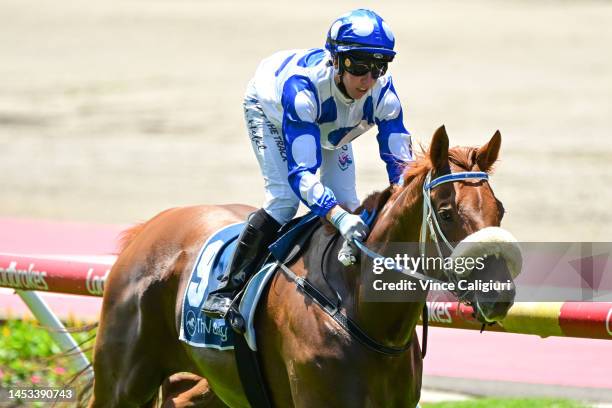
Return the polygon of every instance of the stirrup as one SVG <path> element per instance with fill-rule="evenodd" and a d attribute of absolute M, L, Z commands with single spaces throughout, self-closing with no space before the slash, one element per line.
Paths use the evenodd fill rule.
<path fill-rule="evenodd" d="M 220 311 L 218 308 L 213 310 L 206 309 L 202 307 L 201 311 L 207 316 L 211 318 L 226 318 L 229 311 L 233 309 L 237 311 L 239 302 L 246 288 L 246 281 L 242 286 L 240 290 L 228 296 L 222 296 L 223 299 L 229 299 L 229 303 L 226 310 Z M 203 307 L 211 296 L 217 296 L 218 294 L 211 293 L 204 303 Z"/>
<path fill-rule="evenodd" d="M 231 306 L 225 316 L 226 321 L 230 324 L 235 333 L 242 335 L 246 332 L 246 323 L 244 318 L 238 310 Z"/>
<path fill-rule="evenodd" d="M 248 279 L 242 287 L 235 296 L 234 296 L 224 317 L 226 321 L 230 324 L 235 333 L 242 335 L 246 332 L 246 322 L 239 310 L 239 304 L 248 283 Z"/>
<path fill-rule="evenodd" d="M 224 307 L 217 307 L 213 309 L 207 309 L 205 306 L 208 300 L 207 298 L 201 310 L 204 314 L 210 318 L 216 319 L 220 319 L 226 316 L 228 311 L 232 305 L 232 299 L 224 296 L 220 299 L 226 300 L 226 303 L 222 305 Z M 219 306 L 220 300 L 212 305 L 214 306 Z M 217 296 L 215 293 L 209 296 Z M 221 297 L 216 298 L 219 299 Z"/>

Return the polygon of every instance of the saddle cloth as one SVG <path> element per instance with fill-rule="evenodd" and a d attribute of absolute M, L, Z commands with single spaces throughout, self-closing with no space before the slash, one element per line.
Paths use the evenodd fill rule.
<path fill-rule="evenodd" d="M 229 324 L 223 319 L 212 319 L 201 313 L 201 307 L 208 294 L 216 289 L 225 270 L 228 266 L 237 243 L 237 238 L 244 227 L 244 223 L 237 223 L 222 228 L 213 233 L 203 245 L 192 270 L 187 288 L 183 296 L 181 311 L 181 323 L 179 339 L 191 346 L 229 350 L 234 348 L 234 339 L 236 335 Z M 251 279 L 248 283 L 240 301 L 239 310 L 245 321 L 247 329 L 245 335 L 247 343 L 252 350 L 256 351 L 256 341 L 254 327 L 254 318 L 257 304 L 269 281 L 277 269 L 274 260 L 270 258 Z M 279 260 L 284 261 L 294 257 L 301 251 L 302 245 L 318 221 L 318 217 L 312 213 L 294 220 L 280 230 L 280 238 L 269 247 L 274 257 Z"/>

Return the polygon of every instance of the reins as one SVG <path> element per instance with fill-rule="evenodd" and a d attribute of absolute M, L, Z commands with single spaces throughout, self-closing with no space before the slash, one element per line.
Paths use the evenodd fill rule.
<path fill-rule="evenodd" d="M 334 290 L 338 299 L 336 303 L 332 301 L 306 279 L 297 275 L 283 263 L 277 260 L 277 265 L 286 275 L 304 294 L 308 296 L 352 337 L 372 351 L 389 356 L 399 355 L 406 351 L 411 345 L 411 339 L 402 347 L 388 346 L 379 342 L 367 335 L 354 320 L 340 310 L 342 300 L 338 292 Z M 445 183 L 471 179 L 482 180 L 488 180 L 488 174 L 484 172 L 462 172 L 446 174 L 431 180 L 432 173 L 430 169 L 423 185 L 423 215 L 419 243 L 419 249 L 421 256 L 425 256 L 425 247 L 428 233 L 436 245 L 438 255 L 442 258 L 442 252 L 439 243 L 439 236 L 452 253 L 454 249 L 440 228 L 437 218 L 434 213 L 430 195 L 433 188 Z M 392 270 L 419 280 L 443 283 L 443 281 L 410 269 L 393 266 Z M 423 309 L 423 346 L 421 352 L 423 358 L 426 352 L 427 338 L 428 312 L 426 303 Z M 371 250 L 361 241 L 354 241 L 355 245 L 367 256 L 373 259 L 386 258 Z M 451 272 L 444 269 L 445 273 L 450 280 L 456 279 Z M 325 282 L 331 287 L 323 272 Z"/>
<path fill-rule="evenodd" d="M 283 263 L 277 261 L 277 266 L 281 268 L 288 278 L 293 281 L 300 290 L 308 296 L 352 337 L 371 350 L 389 356 L 394 356 L 405 352 L 410 346 L 410 342 L 401 347 L 394 347 L 385 345 L 368 336 L 359 326 L 356 322 L 338 308 L 333 302 L 306 279 L 297 275 Z"/>
<path fill-rule="evenodd" d="M 419 250 L 421 257 L 425 257 L 426 253 L 426 246 L 428 231 L 436 246 L 439 257 L 443 257 L 442 251 L 440 247 L 438 236 L 445 243 L 451 252 L 455 249 L 450 243 L 441 229 L 438 222 L 437 218 L 434 214 L 430 194 L 432 189 L 442 184 L 452 182 L 470 179 L 488 180 L 488 174 L 484 172 L 464 172 L 452 173 L 438 177 L 431 182 L 431 169 L 427 174 L 423 188 L 423 217 L 420 231 Z M 393 266 L 392 270 L 422 281 L 430 281 L 438 283 L 445 283 L 437 278 L 431 277 L 412 269 Z M 355 241 L 356 246 L 369 257 L 373 259 L 385 259 L 385 257 L 370 249 L 362 241 Z M 451 272 L 445 269 L 443 270 L 449 279 L 453 279 Z"/>

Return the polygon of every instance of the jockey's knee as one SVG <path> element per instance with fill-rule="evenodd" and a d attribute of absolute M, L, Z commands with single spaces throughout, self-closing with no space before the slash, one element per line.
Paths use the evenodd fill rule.
<path fill-rule="evenodd" d="M 299 205 L 299 201 L 290 203 L 284 203 L 273 200 L 266 203 L 264 207 L 265 211 L 277 221 L 281 226 L 293 219 L 297 212 Z"/>

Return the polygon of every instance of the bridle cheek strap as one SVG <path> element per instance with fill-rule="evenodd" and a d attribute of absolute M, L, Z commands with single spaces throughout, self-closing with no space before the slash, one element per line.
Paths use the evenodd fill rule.
<path fill-rule="evenodd" d="M 428 229 L 431 239 L 434 241 L 438 255 L 442 258 L 442 250 L 441 250 L 438 237 L 442 239 L 447 248 L 452 252 L 454 248 L 443 233 L 440 227 L 431 202 L 431 190 L 438 186 L 446 183 L 467 180 L 488 180 L 490 176 L 485 172 L 464 172 L 452 173 L 441 176 L 431 180 L 432 174 L 432 169 L 427 174 L 423 189 L 423 216 L 420 234 L 420 252 L 421 256 L 425 256 L 427 236 Z"/>

